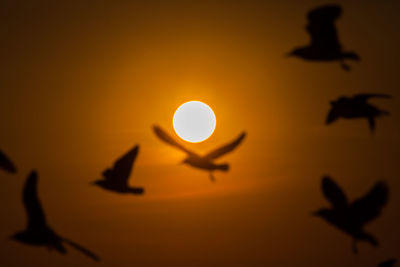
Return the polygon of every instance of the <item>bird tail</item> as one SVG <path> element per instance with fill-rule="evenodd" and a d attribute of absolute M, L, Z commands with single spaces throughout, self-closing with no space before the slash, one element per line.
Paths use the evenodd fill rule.
<path fill-rule="evenodd" d="M 100 259 L 96 254 L 80 245 L 76 243 L 75 242 L 68 239 L 63 238 L 63 241 L 68 244 L 72 247 L 79 251 L 85 255 L 96 261 L 100 261 Z"/>
<path fill-rule="evenodd" d="M 132 187 L 134 188 L 130 188 L 129 191 L 130 192 L 134 194 L 135 194 L 139 195 L 144 194 L 144 188 L 140 187 Z"/>
<path fill-rule="evenodd" d="M 219 164 L 221 165 L 217 165 L 217 169 L 225 172 L 228 171 L 229 171 L 230 166 L 228 165 L 230 164 Z"/>

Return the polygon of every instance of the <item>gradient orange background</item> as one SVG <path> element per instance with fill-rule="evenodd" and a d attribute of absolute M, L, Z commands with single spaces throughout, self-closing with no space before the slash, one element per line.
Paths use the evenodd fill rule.
<path fill-rule="evenodd" d="M 15 177 L 0 173 L 0 266 L 333 266 L 372 266 L 389 257 L 399 255 L 400 229 L 399 207 L 400 111 L 397 100 L 399 87 L 398 69 L 400 40 L 398 32 L 400 1 L 335 1 L 343 4 L 344 12 L 338 23 L 340 38 L 346 49 L 358 51 L 363 62 L 352 64 L 352 73 L 344 72 L 338 64 L 310 63 L 283 57 L 292 47 L 308 43 L 305 14 L 310 9 L 326 1 L 154 1 L 95 1 L 91 3 L 42 1 L 2 1 L 0 9 L 0 91 L 0 147 L 18 164 L 19 172 Z M 189 100 L 200 100 L 211 106 L 217 116 L 217 127 L 212 137 L 203 143 L 186 145 L 196 151 L 205 152 L 236 137 L 244 129 L 249 135 L 236 151 L 221 160 L 231 163 L 231 172 L 216 174 L 217 184 L 210 183 L 207 173 L 178 164 L 185 155 L 159 141 L 150 129 L 156 122 L 172 134 L 172 116 L 178 106 Z M 385 179 L 391 187 L 391 198 L 381 217 L 366 228 L 381 240 L 379 250 L 362 243 L 358 257 L 351 254 L 351 239 L 309 213 L 327 204 L 320 191 L 320 179 L 323 174 L 331 174 L 352 198 L 362 195 L 379 179 Z M 65 256 L 16 243 L 6 238 L 26 225 L 20 191 L 26 176 L 32 168 L 39 170 L 39 194 L 49 222 L 56 231 L 92 249 L 102 257 L 102 263 L 94 263 L 72 250 Z M 395 99 L 374 101 L 382 108 L 391 111 L 392 115 L 378 120 L 376 135 L 370 136 L 366 121 L 339 121 L 328 128 L 323 124 L 331 99 L 361 92 L 390 93 Z M 107 167 L 136 143 L 142 146 L 132 176 L 132 184 L 146 187 L 146 195 L 142 197 L 116 195 L 88 185 Z"/>

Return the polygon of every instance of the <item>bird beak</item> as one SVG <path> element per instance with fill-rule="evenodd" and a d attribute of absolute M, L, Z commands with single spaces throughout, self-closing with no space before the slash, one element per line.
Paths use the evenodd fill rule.
<path fill-rule="evenodd" d="M 289 52 L 284 55 L 285 58 L 292 57 L 293 55 L 293 53 L 291 52 Z"/>
<path fill-rule="evenodd" d="M 319 212 L 318 211 L 314 211 L 310 213 L 310 216 L 319 216 Z"/>

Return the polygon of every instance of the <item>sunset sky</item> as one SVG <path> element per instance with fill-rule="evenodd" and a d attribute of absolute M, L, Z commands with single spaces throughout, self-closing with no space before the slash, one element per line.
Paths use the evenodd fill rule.
<path fill-rule="evenodd" d="M 388 258 L 399 256 L 400 230 L 400 122 L 399 89 L 400 1 L 355 0 L 335 1 L 343 6 L 343 15 L 337 22 L 340 39 L 346 49 L 356 51 L 363 60 L 351 64 L 352 72 L 344 72 L 338 63 L 313 63 L 283 56 L 295 47 L 310 42 L 305 29 L 307 12 L 314 7 L 331 2 L 304 0 L 261 1 L 255 0 L 209 0 L 65 1 L 24 1 L 4 0 L 0 5 L 0 147 L 17 165 L 18 173 L 12 176 L 0 170 L 0 266 L 186 266 L 275 266 L 338 266 L 371 267 Z M 152 133 L 152 125 L 157 124 L 176 137 L 172 125 L 173 114 L 180 105 L 193 99 L 209 104 L 215 113 L 217 122 L 214 134 L 204 142 L 196 144 L 181 142 L 195 151 L 205 153 L 236 138 L 244 130 L 247 136 L 239 148 L 217 162 L 232 164 L 229 173 L 215 172 L 216 183 L 209 182 L 208 173 L 179 164 L 186 155 L 162 142 Z M 352 255 L 350 238 L 318 218 L 310 216 L 311 212 L 328 204 L 320 190 L 321 176 L 330 174 L 353 199 L 365 194 L 377 180 L 385 180 L 390 188 L 390 199 L 381 216 L 365 228 L 380 240 L 379 249 L 360 242 L 359 255 Z M 46 249 L 23 245 L 7 238 L 25 227 L 26 217 L 21 198 L 23 184 L 32 168 L 39 172 L 39 195 L 49 223 L 59 233 L 84 245 L 100 255 L 101 263 L 92 262 L 72 249 L 64 256 Z M 391 112 L 391 116 L 378 118 L 376 134 L 371 135 L 366 120 L 340 120 L 329 126 L 324 125 L 330 101 L 342 95 L 352 95 L 360 92 L 393 94 L 393 98 L 371 100 L 374 104 Z M 101 177 L 101 172 L 136 144 L 141 145 L 130 184 L 145 187 L 144 196 L 118 195 L 93 186 L 89 183 Z"/>

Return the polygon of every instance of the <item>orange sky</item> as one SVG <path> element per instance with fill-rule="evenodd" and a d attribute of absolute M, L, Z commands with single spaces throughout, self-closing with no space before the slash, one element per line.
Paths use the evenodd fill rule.
<path fill-rule="evenodd" d="M 399 254 L 399 208 L 400 110 L 397 98 L 400 37 L 398 33 L 400 4 L 395 1 L 343 1 L 344 14 L 338 23 L 340 37 L 346 49 L 358 51 L 362 58 L 362 62 L 352 64 L 352 73 L 344 72 L 337 63 L 309 63 L 282 56 L 295 46 L 308 43 L 308 37 L 304 29 L 306 11 L 326 1 L 222 1 L 98 1 L 94 4 L 73 3 L 6 1 L 0 7 L 0 30 L 2 41 L 0 45 L 0 122 L 0 147 L 18 164 L 19 172 L 15 177 L 0 172 L 1 218 L 0 227 L 0 266 L 98 266 L 72 250 L 66 257 L 6 240 L 9 235 L 25 226 L 25 216 L 20 195 L 26 175 L 33 167 L 40 173 L 39 191 L 49 222 L 58 232 L 89 247 L 101 256 L 103 266 L 372 266 L 380 261 Z M 200 100 L 211 106 L 217 116 L 217 127 L 212 137 L 201 144 L 186 144 L 193 150 L 205 152 L 236 137 L 243 129 L 248 132 L 247 138 L 237 150 L 220 161 L 232 163 L 230 173 L 216 173 L 217 183 L 210 183 L 207 173 L 178 164 L 185 155 L 159 141 L 150 129 L 156 122 L 172 134 L 172 116 L 178 106 L 189 100 Z M 379 179 L 385 179 L 391 188 L 391 200 L 380 218 L 366 228 L 380 239 L 382 246 L 378 250 L 362 243 L 359 256 L 352 256 L 350 239 L 321 220 L 308 216 L 311 211 L 327 204 L 320 192 L 320 179 L 323 174 L 331 174 L 353 198 L 362 195 Z M 340 121 L 327 128 L 324 123 L 330 100 L 360 92 L 393 93 L 394 99 L 374 101 L 393 115 L 378 120 L 376 134 L 371 137 L 365 121 Z M 142 146 L 132 177 L 132 184 L 146 187 L 146 195 L 142 197 L 116 195 L 88 185 L 107 167 L 135 144 Z"/>

